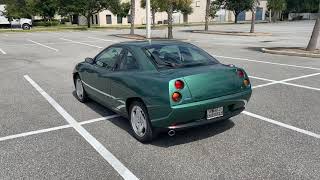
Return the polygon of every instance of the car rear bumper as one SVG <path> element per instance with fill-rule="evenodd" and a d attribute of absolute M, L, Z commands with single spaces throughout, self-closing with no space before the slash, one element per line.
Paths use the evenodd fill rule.
<path fill-rule="evenodd" d="M 189 128 L 199 126 L 216 122 L 228 119 L 235 116 L 240 114 L 240 113 L 246 108 L 242 107 L 238 109 L 225 115 L 222 117 L 212 119 L 208 120 L 204 118 L 205 119 L 201 119 L 187 123 L 180 124 L 167 127 L 167 129 L 172 130 L 180 130 Z"/>
<path fill-rule="evenodd" d="M 170 114 L 160 119 L 155 120 L 151 120 L 152 126 L 156 128 L 174 129 L 178 130 L 211 123 L 214 122 L 223 120 L 228 119 L 241 113 L 245 108 L 246 103 L 248 102 L 251 96 L 252 91 L 251 89 L 246 91 L 239 93 L 216 98 L 202 101 L 185 104 L 180 105 L 172 107 Z M 208 121 L 206 117 L 207 115 L 206 113 L 208 109 L 216 108 L 219 107 L 223 107 L 224 109 L 223 117 L 215 118 Z"/>

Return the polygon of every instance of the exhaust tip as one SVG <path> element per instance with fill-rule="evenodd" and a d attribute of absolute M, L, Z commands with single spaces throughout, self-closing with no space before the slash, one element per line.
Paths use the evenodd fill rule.
<path fill-rule="evenodd" d="M 170 135 L 171 137 L 175 135 L 175 130 L 169 130 L 168 133 L 169 137 Z"/>

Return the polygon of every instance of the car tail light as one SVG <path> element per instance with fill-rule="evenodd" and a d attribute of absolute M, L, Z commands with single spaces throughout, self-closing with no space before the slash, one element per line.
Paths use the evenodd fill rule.
<path fill-rule="evenodd" d="M 175 102 L 177 102 L 181 100 L 182 96 L 179 92 L 174 92 L 172 95 L 172 100 Z"/>
<path fill-rule="evenodd" d="M 183 89 L 184 87 L 184 82 L 180 80 L 175 81 L 175 85 L 174 83 L 176 89 Z"/>
<path fill-rule="evenodd" d="M 245 73 L 241 70 L 239 70 L 237 71 L 238 77 L 243 78 L 245 77 Z"/>

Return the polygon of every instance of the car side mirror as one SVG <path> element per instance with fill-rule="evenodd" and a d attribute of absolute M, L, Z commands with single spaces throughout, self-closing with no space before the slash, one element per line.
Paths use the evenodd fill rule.
<path fill-rule="evenodd" d="M 86 59 L 85 57 L 85 62 L 91 64 L 95 63 L 94 62 L 93 58 L 91 58 L 87 57 Z"/>

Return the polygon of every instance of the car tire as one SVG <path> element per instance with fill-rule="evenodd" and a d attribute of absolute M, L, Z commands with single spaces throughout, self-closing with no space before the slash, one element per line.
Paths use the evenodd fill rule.
<path fill-rule="evenodd" d="M 77 98 L 80 102 L 85 103 L 88 99 L 88 97 L 83 87 L 83 84 L 79 76 L 80 75 L 76 75 L 75 80 L 74 78 L 75 89 L 75 93 Z"/>
<path fill-rule="evenodd" d="M 143 103 L 138 101 L 134 101 L 130 106 L 129 111 L 130 112 L 129 117 L 131 127 L 133 135 L 137 140 L 143 143 L 152 141 L 152 140 L 155 136 L 155 134 L 151 125 L 147 109 Z"/>
<path fill-rule="evenodd" d="M 30 30 L 31 28 L 31 26 L 30 25 L 25 23 L 25 24 L 22 25 L 22 29 L 25 30 Z"/>

